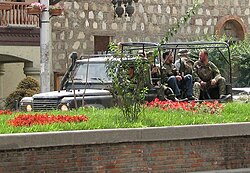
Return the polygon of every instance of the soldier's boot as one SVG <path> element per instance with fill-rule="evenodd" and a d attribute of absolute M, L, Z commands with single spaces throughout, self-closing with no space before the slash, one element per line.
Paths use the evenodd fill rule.
<path fill-rule="evenodd" d="M 195 82 L 193 85 L 193 96 L 198 99 L 199 99 L 200 95 L 200 94 L 201 90 L 200 92 L 201 86 L 199 82 Z"/>
<path fill-rule="evenodd" d="M 219 91 L 220 99 L 226 99 L 226 100 L 230 98 L 232 96 L 229 94 L 230 95 L 226 95 L 226 83 L 225 78 L 221 77 L 218 79 L 218 83 Z"/>
<path fill-rule="evenodd" d="M 225 78 L 221 77 L 220 77 L 217 82 L 218 83 L 219 91 L 219 95 L 221 96 L 226 94 L 226 87 Z"/>

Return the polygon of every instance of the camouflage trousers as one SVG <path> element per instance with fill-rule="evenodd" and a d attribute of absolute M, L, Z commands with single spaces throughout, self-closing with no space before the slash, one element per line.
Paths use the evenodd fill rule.
<path fill-rule="evenodd" d="M 211 82 L 207 82 L 206 86 L 205 87 L 201 87 L 201 84 L 199 82 L 195 82 L 193 85 L 193 96 L 197 98 L 200 98 L 200 94 L 201 90 L 207 89 L 207 90 L 211 88 L 218 87 L 219 89 L 219 95 L 225 95 L 226 93 L 226 83 L 225 78 L 221 77 L 219 78 L 218 79 L 216 85 L 212 86 L 210 83 Z"/>

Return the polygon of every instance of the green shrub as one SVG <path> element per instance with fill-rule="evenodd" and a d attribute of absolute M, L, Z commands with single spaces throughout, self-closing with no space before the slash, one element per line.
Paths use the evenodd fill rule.
<path fill-rule="evenodd" d="M 5 108 L 8 109 L 12 110 L 16 108 L 16 104 L 20 102 L 20 100 L 24 97 L 28 97 L 40 92 L 40 87 L 38 81 L 34 79 L 31 77 L 26 77 L 19 83 L 15 91 L 10 94 L 6 99 L 5 104 Z"/>

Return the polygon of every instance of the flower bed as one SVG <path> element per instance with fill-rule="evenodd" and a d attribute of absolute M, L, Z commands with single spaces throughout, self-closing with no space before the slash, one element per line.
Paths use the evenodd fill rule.
<path fill-rule="evenodd" d="M 73 116 L 65 115 L 50 115 L 46 113 L 47 114 L 38 114 L 38 113 L 33 115 L 29 114 L 21 114 L 15 117 L 14 119 L 8 120 L 8 123 L 12 126 L 18 127 L 19 126 L 26 126 L 39 125 L 43 125 L 55 123 L 66 123 L 81 122 L 88 121 L 88 117 L 84 115 Z"/>
<path fill-rule="evenodd" d="M 11 115 L 12 113 L 12 111 L 8 110 L 0 110 L 0 115 Z"/>
<path fill-rule="evenodd" d="M 158 107 L 164 110 L 179 110 L 190 111 L 194 113 L 208 113 L 212 114 L 219 113 L 223 110 L 223 105 L 217 101 L 212 102 L 208 102 L 196 103 L 195 101 L 189 102 L 182 102 L 164 101 L 160 101 L 159 99 L 155 99 L 154 101 L 147 103 L 146 104 L 147 107 L 152 108 Z"/>

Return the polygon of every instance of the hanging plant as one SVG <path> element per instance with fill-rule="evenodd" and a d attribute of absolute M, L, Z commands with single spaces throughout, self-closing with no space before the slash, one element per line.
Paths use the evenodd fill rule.
<path fill-rule="evenodd" d="M 64 11 L 64 7 L 61 5 L 55 4 L 57 5 L 52 5 L 49 7 L 49 11 L 51 16 L 61 16 L 62 15 Z"/>
<path fill-rule="evenodd" d="M 42 10 L 43 12 L 46 8 L 46 6 L 45 5 L 38 2 L 34 2 L 32 3 L 26 8 L 27 10 L 27 14 L 32 15 L 36 15 L 42 13 Z"/>

